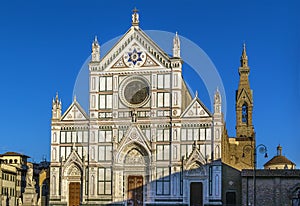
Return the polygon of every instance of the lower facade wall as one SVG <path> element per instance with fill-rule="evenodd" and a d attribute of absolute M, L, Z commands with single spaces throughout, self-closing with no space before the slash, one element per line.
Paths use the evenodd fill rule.
<path fill-rule="evenodd" d="M 300 170 L 257 170 L 256 173 L 256 204 L 265 205 L 280 206 L 284 206 L 299 205 L 296 202 L 298 198 L 298 192 L 300 195 Z M 242 171 L 242 205 L 246 205 L 253 204 L 254 200 L 254 190 L 253 171 L 247 170 Z"/>

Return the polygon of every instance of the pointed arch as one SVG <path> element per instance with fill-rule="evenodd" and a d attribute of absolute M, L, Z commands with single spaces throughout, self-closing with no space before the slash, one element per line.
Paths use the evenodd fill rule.
<path fill-rule="evenodd" d="M 81 177 L 82 175 L 82 170 L 80 166 L 75 163 L 74 163 L 70 165 L 66 168 L 65 172 L 65 176 L 76 176 Z"/>
<path fill-rule="evenodd" d="M 126 165 L 131 164 L 145 164 L 145 158 L 141 152 L 136 148 L 133 148 L 125 155 L 124 162 Z"/>
<path fill-rule="evenodd" d="M 144 164 L 145 165 L 149 163 L 150 161 L 150 154 L 147 150 L 146 148 L 145 148 L 140 144 L 136 142 L 132 142 L 129 144 L 125 147 L 124 146 L 122 150 L 118 152 L 116 160 L 120 163 L 125 163 L 125 161 L 129 161 L 129 159 L 125 159 L 130 157 L 130 155 L 133 155 L 134 158 L 134 154 L 137 158 L 143 158 Z"/>
<path fill-rule="evenodd" d="M 242 106 L 242 123 L 248 124 L 248 106 L 247 102 L 244 102 Z"/>
<path fill-rule="evenodd" d="M 202 175 L 200 176 L 205 176 L 207 173 L 205 168 L 201 162 L 196 160 L 197 161 L 195 161 L 188 166 L 186 171 L 188 176 L 197 176 Z"/>

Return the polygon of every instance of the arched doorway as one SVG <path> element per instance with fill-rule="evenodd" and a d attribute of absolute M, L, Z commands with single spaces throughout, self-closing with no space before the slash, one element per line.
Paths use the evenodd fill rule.
<path fill-rule="evenodd" d="M 124 146 L 122 150 L 118 153 L 118 160 L 119 164 L 124 165 L 120 171 L 121 172 L 124 184 L 123 186 L 124 192 L 124 199 L 127 203 L 128 206 L 142 206 L 144 201 L 146 201 L 147 195 L 145 192 L 149 181 L 150 172 L 149 167 L 150 158 L 149 157 L 149 152 L 141 145 L 135 142 L 133 142 Z"/>
<path fill-rule="evenodd" d="M 68 206 L 80 206 L 81 200 L 81 180 L 82 172 L 80 168 L 75 164 L 74 163 L 70 165 L 67 171 L 68 171 Z"/>

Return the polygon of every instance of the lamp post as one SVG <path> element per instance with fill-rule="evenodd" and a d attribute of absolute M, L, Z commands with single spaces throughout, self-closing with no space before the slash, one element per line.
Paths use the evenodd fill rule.
<path fill-rule="evenodd" d="M 251 145 L 245 145 L 243 148 L 243 152 L 242 156 L 244 159 L 245 155 L 245 150 L 247 147 L 251 147 L 249 148 L 254 149 L 254 152 L 253 157 L 254 155 L 253 164 L 254 168 L 253 169 L 253 205 L 255 206 L 256 204 L 256 175 L 257 159 L 257 150 L 258 148 L 260 153 L 264 153 L 264 157 L 266 158 L 268 157 L 267 152 L 267 148 L 264 144 L 260 144 L 255 147 L 255 148 Z"/>

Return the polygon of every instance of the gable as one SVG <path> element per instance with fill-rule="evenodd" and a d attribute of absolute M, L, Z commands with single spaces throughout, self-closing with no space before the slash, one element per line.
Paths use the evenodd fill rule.
<path fill-rule="evenodd" d="M 136 144 L 143 148 L 148 154 L 149 156 L 151 149 L 150 144 L 146 137 L 145 137 L 143 133 L 139 127 L 134 125 L 128 129 L 126 133 L 119 144 L 118 149 L 118 155 L 116 156 L 119 156 L 125 151 L 122 150 L 126 150 L 127 146 L 132 144 Z M 118 161 L 119 157 L 117 159 Z"/>
<path fill-rule="evenodd" d="M 136 126 L 131 126 L 127 131 L 120 143 L 119 146 L 118 150 L 121 151 L 123 148 L 132 143 L 137 143 L 142 146 L 147 150 L 150 151 L 151 149 L 150 144 L 146 137 L 145 137 L 143 133 L 140 129 L 140 128 Z"/>
<path fill-rule="evenodd" d="M 66 159 L 66 160 L 64 164 L 65 168 L 74 163 L 76 163 L 80 168 L 83 164 L 83 162 L 76 150 L 75 147 L 75 146 L 74 144 L 71 152 L 67 158 Z"/>
<path fill-rule="evenodd" d="M 87 120 L 88 118 L 88 117 L 80 105 L 75 100 L 70 106 L 67 110 L 63 115 L 61 119 L 61 121 L 70 121 Z"/>
<path fill-rule="evenodd" d="M 252 94 L 248 94 L 247 90 L 243 88 L 239 94 L 236 95 L 238 95 L 236 99 L 238 103 L 239 102 L 243 102 L 242 103 L 246 101 L 247 102 L 250 104 L 254 103 L 252 101 Z M 252 92 L 252 90 L 249 91 Z"/>
<path fill-rule="evenodd" d="M 205 106 L 199 99 L 197 96 L 196 96 L 190 104 L 183 113 L 182 116 L 182 118 L 195 118 L 210 117 L 211 115 L 211 114 L 207 108 Z"/>
<path fill-rule="evenodd" d="M 205 160 L 204 156 L 194 144 L 193 148 L 192 152 L 191 152 L 186 161 L 186 168 L 191 168 L 195 163 L 199 165 L 204 165 L 206 164 L 206 160 Z"/>
<path fill-rule="evenodd" d="M 159 47 L 152 41 L 150 37 L 145 34 L 140 28 L 131 27 L 125 34 L 100 61 L 100 66 L 101 70 L 106 71 L 117 71 L 126 69 L 126 71 L 131 69 L 133 70 L 138 68 L 151 69 L 166 68 L 170 68 L 170 63 L 169 56 Z"/>

